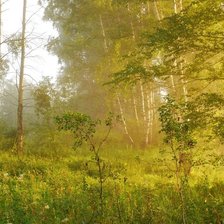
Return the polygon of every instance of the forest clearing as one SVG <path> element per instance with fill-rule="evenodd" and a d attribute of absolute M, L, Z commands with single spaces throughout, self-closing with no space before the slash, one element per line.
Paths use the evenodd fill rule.
<path fill-rule="evenodd" d="M 62 223 L 83 224 L 224 224 L 224 4 L 223 0 L 35 0 L 0 0 L 0 207 L 0 224 L 57 224 Z"/>

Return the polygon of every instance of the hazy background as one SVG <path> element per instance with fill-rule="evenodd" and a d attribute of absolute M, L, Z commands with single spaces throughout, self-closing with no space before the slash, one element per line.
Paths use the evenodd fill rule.
<path fill-rule="evenodd" d="M 26 69 L 25 73 L 30 75 L 34 80 L 39 81 L 42 76 L 50 76 L 55 78 L 58 71 L 57 57 L 48 53 L 45 46 L 50 36 L 54 36 L 58 33 L 53 27 L 51 23 L 42 20 L 44 9 L 39 6 L 36 1 L 28 1 L 27 10 L 27 18 L 29 21 L 27 24 L 27 33 L 30 47 L 27 51 L 29 55 L 26 60 Z M 9 36 L 17 32 L 21 32 L 22 20 L 22 0 L 9 0 L 5 2 L 2 8 L 3 12 L 2 19 L 2 30 L 3 40 Z M 18 66 L 16 62 L 10 69 L 9 76 L 8 76 L 11 80 L 15 75 L 15 70 Z M 3 53 L 6 48 L 6 46 L 3 46 Z"/>

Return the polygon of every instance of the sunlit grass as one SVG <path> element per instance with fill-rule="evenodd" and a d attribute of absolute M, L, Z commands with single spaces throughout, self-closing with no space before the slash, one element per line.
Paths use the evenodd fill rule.
<path fill-rule="evenodd" d="M 2 153 L 0 157 L 0 175 L 1 179 L 0 190 L 0 223 L 92 223 L 176 223 L 181 223 L 180 210 L 180 202 L 176 186 L 175 177 L 175 173 L 169 168 L 173 167 L 171 154 L 161 154 L 159 149 L 145 150 L 118 148 L 109 147 L 102 150 L 101 157 L 109 167 L 108 176 L 104 184 L 104 202 L 105 210 L 102 217 L 99 212 L 97 168 L 90 161 L 92 156 L 88 149 L 83 148 L 76 151 L 69 156 L 59 159 L 55 159 L 31 155 L 18 158 L 9 153 Z M 189 180 L 189 188 L 186 192 L 187 206 L 188 219 L 193 223 L 199 223 L 198 220 L 202 220 L 201 223 L 205 223 L 206 218 L 210 223 L 214 223 L 219 219 L 223 219 L 224 203 L 224 184 L 223 165 L 220 161 L 217 165 L 204 165 L 193 167 Z M 196 210 L 193 214 L 191 209 Z M 206 214 L 206 209 L 210 212 Z"/>

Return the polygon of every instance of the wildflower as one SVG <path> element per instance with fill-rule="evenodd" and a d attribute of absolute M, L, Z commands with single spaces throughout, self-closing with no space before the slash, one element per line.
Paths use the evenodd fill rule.
<path fill-rule="evenodd" d="M 19 175 L 18 180 L 22 181 L 24 176 L 24 174 L 20 174 L 20 177 Z"/>
<path fill-rule="evenodd" d="M 69 219 L 67 218 L 64 219 L 60 222 L 65 223 L 69 221 Z"/>
<path fill-rule="evenodd" d="M 3 175 L 4 177 L 8 177 L 10 175 L 8 173 L 4 173 Z"/>
<path fill-rule="evenodd" d="M 48 209 L 50 208 L 49 205 L 44 205 L 46 206 L 43 208 Z"/>
<path fill-rule="evenodd" d="M 223 10 L 224 12 L 224 2 L 221 2 L 220 5 L 221 10 Z"/>

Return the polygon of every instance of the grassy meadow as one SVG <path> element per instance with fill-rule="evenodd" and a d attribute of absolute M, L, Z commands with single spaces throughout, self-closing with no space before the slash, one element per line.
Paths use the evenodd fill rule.
<path fill-rule="evenodd" d="M 66 156 L 38 155 L 27 155 L 20 158 L 8 152 L 1 153 L 0 160 L 0 224 L 18 224 L 50 224 L 65 223 L 80 224 L 95 223 L 110 224 L 114 223 L 141 224 L 151 223 L 162 224 L 168 224 L 183 223 L 183 211 L 186 223 L 201 224 L 205 223 L 220 224 L 224 222 L 224 159 L 221 148 L 216 154 L 211 150 L 195 153 L 194 162 L 187 180 L 183 180 L 182 191 L 182 199 L 176 182 L 174 161 L 168 149 L 158 148 L 153 148 L 145 150 L 107 146 L 100 153 L 103 166 L 102 198 L 100 199 L 100 187 L 97 167 L 94 162 L 92 153 L 84 147 L 76 151 L 68 150 Z"/>

